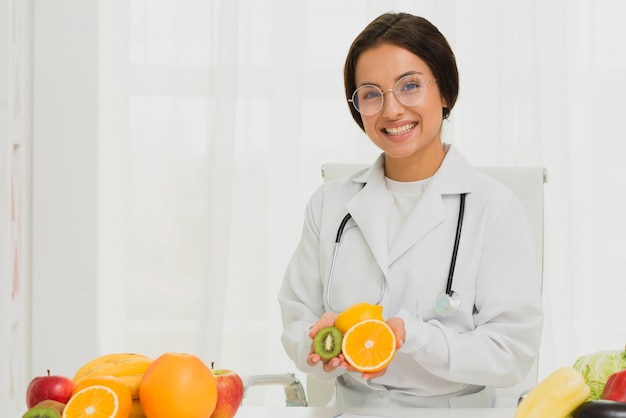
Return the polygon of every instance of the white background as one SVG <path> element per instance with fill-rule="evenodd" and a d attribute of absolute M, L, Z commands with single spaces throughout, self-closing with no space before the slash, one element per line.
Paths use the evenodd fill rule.
<path fill-rule="evenodd" d="M 275 296 L 286 264 L 297 242 L 306 200 L 321 181 L 320 166 L 326 161 L 371 162 L 378 152 L 352 121 L 343 95 L 342 66 L 350 42 L 369 21 L 386 10 L 402 10 L 427 17 L 444 33 L 456 53 L 461 77 L 461 96 L 443 132 L 444 141 L 455 144 L 474 165 L 539 165 L 547 168 L 544 288 L 547 318 L 539 371 L 544 374 L 591 351 L 622 348 L 626 341 L 622 300 L 626 290 L 624 259 L 626 252 L 624 212 L 626 83 L 625 28 L 626 3 L 618 0 L 471 1 L 253 0 L 89 0 L 0 0 L 0 298 L 0 336 L 2 408 L 19 405 L 26 381 L 49 368 L 69 376 L 87 359 L 109 351 L 140 352 L 155 356 L 166 351 L 187 351 L 244 375 L 295 371 L 280 345 L 281 322 Z M 14 178 L 19 178 L 21 217 L 11 217 Z M 15 247 L 20 248 L 20 293 L 13 297 Z M 252 393 L 250 403 L 271 403 L 277 397 Z"/>

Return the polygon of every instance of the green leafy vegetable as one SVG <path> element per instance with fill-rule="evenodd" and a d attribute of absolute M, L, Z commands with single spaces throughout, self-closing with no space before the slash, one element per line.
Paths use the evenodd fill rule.
<path fill-rule="evenodd" d="M 591 394 L 588 400 L 597 400 L 601 398 L 606 382 L 611 375 L 616 372 L 626 368 L 626 350 L 615 350 L 601 351 L 579 357 L 572 366 L 582 374 L 591 390 Z"/>

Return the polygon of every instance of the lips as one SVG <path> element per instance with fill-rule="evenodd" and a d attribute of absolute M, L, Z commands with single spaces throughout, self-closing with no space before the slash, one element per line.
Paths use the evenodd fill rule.
<path fill-rule="evenodd" d="M 392 136 L 401 135 L 405 134 L 412 130 L 417 124 L 415 123 L 411 123 L 402 126 L 396 127 L 385 128 L 383 129 L 385 133 Z"/>

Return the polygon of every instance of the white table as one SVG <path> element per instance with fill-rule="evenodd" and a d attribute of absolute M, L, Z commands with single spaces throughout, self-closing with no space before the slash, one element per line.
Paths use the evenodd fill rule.
<path fill-rule="evenodd" d="M 373 418 L 514 418 L 515 409 L 507 408 L 492 408 L 488 409 L 478 408 L 435 409 L 429 408 L 397 408 L 387 409 L 357 408 L 345 409 L 314 407 L 250 407 L 242 406 L 237 413 L 236 418 L 333 418 L 342 413 L 360 414 L 363 416 Z"/>

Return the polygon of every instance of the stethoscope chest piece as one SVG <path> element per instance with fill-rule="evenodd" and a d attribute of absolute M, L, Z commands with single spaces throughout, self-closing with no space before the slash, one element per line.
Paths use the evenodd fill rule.
<path fill-rule="evenodd" d="M 434 302 L 434 309 L 435 313 L 443 317 L 449 317 L 458 311 L 461 302 L 460 298 L 456 292 L 452 291 L 450 294 L 443 292 L 437 296 Z"/>

